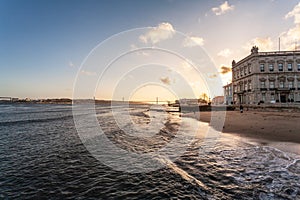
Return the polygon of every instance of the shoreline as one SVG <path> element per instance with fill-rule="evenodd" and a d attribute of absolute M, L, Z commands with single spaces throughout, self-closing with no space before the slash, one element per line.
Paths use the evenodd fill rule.
<path fill-rule="evenodd" d="M 259 145 L 266 145 L 270 146 L 286 151 L 298 154 L 300 154 L 300 112 L 276 112 L 254 111 L 244 111 L 242 114 L 238 111 L 226 111 L 225 120 L 223 119 L 224 113 L 219 115 L 218 112 L 205 112 L 185 113 L 181 115 L 184 117 L 190 117 L 202 122 L 208 123 L 211 128 L 217 129 L 216 123 L 211 123 L 212 121 L 219 120 L 224 120 L 224 124 L 220 131 L 225 135 L 236 137 L 237 136 L 242 140 Z"/>

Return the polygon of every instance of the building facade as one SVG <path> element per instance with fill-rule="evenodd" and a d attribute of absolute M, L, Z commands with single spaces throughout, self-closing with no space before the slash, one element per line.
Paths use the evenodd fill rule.
<path fill-rule="evenodd" d="M 220 105 L 224 104 L 224 96 L 217 96 L 213 98 L 211 102 L 212 105 Z"/>
<path fill-rule="evenodd" d="M 189 99 L 183 98 L 185 99 L 179 99 L 178 103 L 181 105 L 187 106 L 188 105 L 198 105 L 199 104 L 199 100 L 197 99 Z"/>
<path fill-rule="evenodd" d="M 300 51 L 289 51 L 267 52 L 258 52 L 258 47 L 253 47 L 250 55 L 236 63 L 233 59 L 232 66 L 232 76 L 233 98 L 233 102 L 236 104 L 249 104 L 272 103 L 300 103 Z"/>
<path fill-rule="evenodd" d="M 224 102 L 226 105 L 230 105 L 233 104 L 233 94 L 232 90 L 233 92 L 232 85 L 234 84 L 230 83 L 228 84 L 223 87 L 224 89 Z"/>

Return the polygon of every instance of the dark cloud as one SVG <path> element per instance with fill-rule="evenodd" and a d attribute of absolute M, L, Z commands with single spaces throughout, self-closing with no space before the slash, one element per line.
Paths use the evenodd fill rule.
<path fill-rule="evenodd" d="M 230 72 L 231 72 L 231 68 L 230 67 L 222 66 L 221 69 L 221 74 L 226 74 Z"/>
<path fill-rule="evenodd" d="M 161 82 L 167 85 L 171 85 L 170 84 L 171 81 L 169 77 L 161 77 L 160 80 Z"/>

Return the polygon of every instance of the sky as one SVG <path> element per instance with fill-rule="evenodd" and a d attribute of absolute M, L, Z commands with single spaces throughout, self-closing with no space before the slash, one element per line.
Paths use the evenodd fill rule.
<path fill-rule="evenodd" d="M 124 1 L 108 0 L 97 1 L 87 0 L 48 0 L 43 1 L 35 0 L 0 0 L 0 96 L 6 96 L 24 98 L 89 98 L 106 99 L 155 100 L 157 96 L 164 100 L 199 97 L 203 93 L 208 93 L 211 98 L 223 94 L 222 86 L 231 81 L 231 63 L 233 59 L 237 61 L 250 54 L 250 50 L 253 45 L 259 46 L 259 51 L 277 51 L 279 36 L 281 43 L 281 50 L 291 50 L 300 49 L 300 0 L 188 0 L 155 0 L 151 1 L 131 0 Z"/>

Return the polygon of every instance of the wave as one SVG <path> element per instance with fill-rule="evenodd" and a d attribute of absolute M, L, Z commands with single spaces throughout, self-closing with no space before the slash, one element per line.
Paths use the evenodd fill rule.
<path fill-rule="evenodd" d="M 73 118 L 73 116 L 71 115 L 67 116 L 65 116 L 53 118 L 37 119 L 30 119 L 22 120 L 12 121 L 0 122 L 0 126 L 8 126 L 17 125 L 33 123 L 39 123 L 55 121 L 61 120 L 65 120 L 71 118 Z"/>

